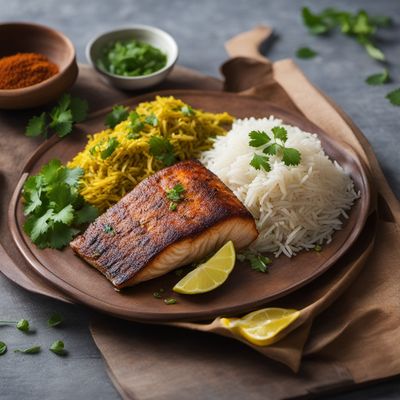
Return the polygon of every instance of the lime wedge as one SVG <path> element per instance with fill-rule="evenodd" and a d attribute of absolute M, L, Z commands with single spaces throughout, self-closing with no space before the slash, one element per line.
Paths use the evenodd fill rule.
<path fill-rule="evenodd" d="M 273 308 L 264 308 L 248 314 L 241 318 L 221 318 L 221 324 L 226 328 L 236 333 L 238 333 L 253 344 L 260 346 L 270 345 L 278 340 L 278 334 L 286 328 L 298 318 L 301 312 L 293 309 Z"/>
<path fill-rule="evenodd" d="M 197 294 L 211 291 L 223 284 L 226 280 L 233 269 L 236 257 L 234 246 L 231 240 L 221 248 L 207 261 L 189 273 L 183 278 L 173 287 L 173 291 L 183 294 Z"/>

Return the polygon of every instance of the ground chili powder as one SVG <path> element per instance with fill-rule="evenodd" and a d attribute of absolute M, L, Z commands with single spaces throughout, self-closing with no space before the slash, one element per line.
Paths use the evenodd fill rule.
<path fill-rule="evenodd" d="M 49 78 L 58 73 L 59 70 L 56 64 L 52 63 L 46 56 L 35 53 L 19 53 L 17 54 L 0 58 L 0 89 L 15 89 L 27 87 L 41 82 Z"/>

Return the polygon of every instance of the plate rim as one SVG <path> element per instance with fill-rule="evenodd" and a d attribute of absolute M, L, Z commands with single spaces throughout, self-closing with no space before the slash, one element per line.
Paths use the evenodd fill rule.
<path fill-rule="evenodd" d="M 8 211 L 8 225 L 15 244 L 27 263 L 42 277 L 48 282 L 77 302 L 111 315 L 130 320 L 145 322 L 190 321 L 214 318 L 216 316 L 232 314 L 249 311 L 254 308 L 282 297 L 308 284 L 329 270 L 349 249 L 361 233 L 371 211 L 371 191 L 369 171 L 364 162 L 350 145 L 329 135 L 306 117 L 299 113 L 285 110 L 262 98 L 255 96 L 241 96 L 236 93 L 213 91 L 191 90 L 176 90 L 160 90 L 133 97 L 118 104 L 129 105 L 133 102 L 137 103 L 157 95 L 170 95 L 174 96 L 185 95 L 243 98 L 264 103 L 271 110 L 276 110 L 278 118 L 282 112 L 296 118 L 304 119 L 316 130 L 312 133 L 322 134 L 328 142 L 334 142 L 336 146 L 342 146 L 351 154 L 351 158 L 357 166 L 365 191 L 360 211 L 363 218 L 355 224 L 355 228 L 350 232 L 341 248 L 326 261 L 326 266 L 316 273 L 304 278 L 285 290 L 272 296 L 230 307 L 228 311 L 222 312 L 221 308 L 213 309 L 206 313 L 204 311 L 167 313 L 131 311 L 128 307 L 117 306 L 110 303 L 101 298 L 91 295 L 72 285 L 54 273 L 41 263 L 30 249 L 25 239 L 22 227 L 18 225 L 17 215 L 18 205 L 20 201 L 22 188 L 32 166 L 44 153 L 62 139 L 55 135 L 41 144 L 29 157 L 23 168 L 21 175 L 10 200 Z M 93 112 L 89 114 L 87 120 L 100 116 L 111 110 L 112 105 Z M 102 275 L 100 279 L 105 279 Z"/>

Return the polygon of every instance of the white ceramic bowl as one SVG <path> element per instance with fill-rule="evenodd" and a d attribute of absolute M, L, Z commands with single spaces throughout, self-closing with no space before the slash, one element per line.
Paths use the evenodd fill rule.
<path fill-rule="evenodd" d="M 174 67 L 178 57 L 178 47 L 172 36 L 160 29 L 151 26 L 141 25 L 133 25 L 126 28 L 121 28 L 103 33 L 89 42 L 86 48 L 86 56 L 88 61 L 102 76 L 107 81 L 114 86 L 121 89 L 132 90 L 137 90 L 147 88 L 156 85 L 165 79 Z M 120 40 L 128 40 L 135 39 L 149 44 L 161 50 L 167 57 L 167 63 L 163 68 L 149 75 L 131 77 L 116 75 L 103 70 L 96 65 L 98 60 L 102 54 L 103 48 L 112 42 Z"/>

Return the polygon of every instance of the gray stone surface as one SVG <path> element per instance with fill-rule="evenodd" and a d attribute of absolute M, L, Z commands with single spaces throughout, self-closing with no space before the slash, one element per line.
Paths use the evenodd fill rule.
<path fill-rule="evenodd" d="M 130 0 L 96 1 L 69 0 L 0 0 L 0 22 L 25 20 L 46 24 L 61 30 L 70 37 L 76 46 L 79 60 L 84 63 L 84 46 L 94 34 L 114 27 L 136 23 L 156 25 L 170 32 L 176 39 L 180 48 L 180 63 L 208 74 L 218 76 L 218 67 L 225 59 L 223 44 L 230 37 L 257 24 L 263 23 L 274 27 L 277 37 L 267 53 L 272 60 L 293 57 L 298 46 L 309 45 L 321 54 L 314 60 L 298 62 L 308 77 L 345 109 L 370 140 L 393 189 L 400 196 L 399 142 L 400 138 L 400 108 L 391 106 L 384 97 L 387 92 L 400 86 L 400 4 L 397 0 L 309 1 L 296 2 L 292 0 L 250 0 L 230 1 L 150 0 L 146 1 Z M 43 345 L 43 353 L 32 356 L 10 353 L 0 359 L 0 398 L 9 400 L 20 399 L 118 399 L 118 395 L 107 377 L 102 359 L 91 339 L 88 329 L 89 311 L 81 307 L 70 306 L 25 292 L 0 276 L 0 317 L 6 319 L 29 318 L 36 329 L 36 334 L 26 335 L 10 327 L 0 327 L 0 340 L 5 341 L 11 349 L 37 343 Z M 316 9 L 332 6 L 354 10 L 364 8 L 373 13 L 389 15 L 396 19 L 396 26 L 382 34 L 381 47 L 386 52 L 394 82 L 381 87 L 369 87 L 364 82 L 364 77 L 382 69 L 381 65 L 369 58 L 358 44 L 349 39 L 336 34 L 328 38 L 316 38 L 308 35 L 301 23 L 299 10 L 304 4 Z M 400 399 L 400 379 L 350 393 L 338 395 L 331 398 L 345 400 L 368 399 Z M 61 338 L 70 352 L 68 357 L 61 359 L 47 350 L 52 341 Z M 63 327 L 52 329 L 46 327 L 46 320 L 54 310 L 62 313 L 66 320 Z"/>

